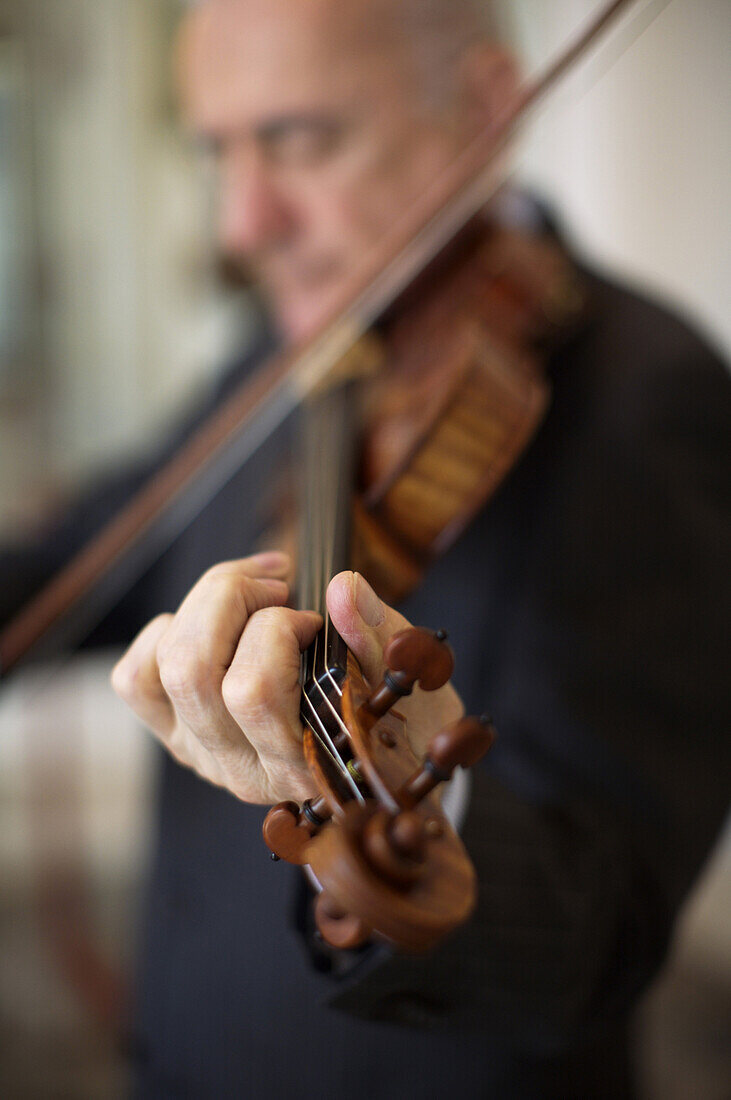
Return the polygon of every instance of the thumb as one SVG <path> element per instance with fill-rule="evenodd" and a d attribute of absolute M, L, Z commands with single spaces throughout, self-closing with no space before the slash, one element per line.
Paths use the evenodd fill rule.
<path fill-rule="evenodd" d="M 383 649 L 394 633 L 411 625 L 406 618 L 380 600 L 372 588 L 361 574 L 347 571 L 339 574 L 330 582 L 327 593 L 327 605 L 332 623 L 358 661 L 366 679 L 374 686 L 380 681 L 384 672 Z"/>

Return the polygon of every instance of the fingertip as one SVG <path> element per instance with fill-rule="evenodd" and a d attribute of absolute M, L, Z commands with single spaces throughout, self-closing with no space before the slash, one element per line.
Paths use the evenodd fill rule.
<path fill-rule="evenodd" d="M 331 613 L 352 614 L 355 609 L 357 579 L 358 575 L 352 571 L 347 570 L 339 573 L 329 583 L 326 596 L 328 609 Z"/>
<path fill-rule="evenodd" d="M 313 642 L 318 632 L 322 627 L 324 623 L 323 617 L 320 613 L 310 610 L 302 610 L 294 613 L 296 617 L 296 621 L 299 627 L 298 632 L 298 639 L 301 647 L 305 648 Z"/>
<path fill-rule="evenodd" d="M 308 609 L 296 610 L 294 613 L 304 621 L 312 624 L 319 629 L 324 623 L 324 619 L 322 614 L 316 611 Z"/>
<path fill-rule="evenodd" d="M 268 550 L 251 556 L 248 561 L 253 564 L 259 569 L 273 573 L 286 573 L 289 569 L 291 562 L 289 555 L 285 552 L 276 550 Z"/>
<path fill-rule="evenodd" d="M 376 629 L 384 623 L 387 611 L 386 607 L 363 575 L 357 572 L 344 572 L 334 578 L 328 591 L 328 606 L 332 617 L 350 625 L 359 621 L 369 628 Z"/>
<path fill-rule="evenodd" d="M 303 609 L 300 613 L 306 616 L 310 616 L 317 621 L 322 625 L 324 619 L 323 614 L 315 610 L 307 609 Z"/>
<path fill-rule="evenodd" d="M 363 582 L 359 573 L 346 571 L 337 575 L 330 583 L 327 593 L 327 605 L 329 614 L 336 629 L 344 638 L 349 647 L 357 649 L 368 642 L 364 638 L 369 632 L 368 624 L 363 620 L 358 607 L 358 596 L 359 584 Z"/>
<path fill-rule="evenodd" d="M 276 605 L 282 605 L 287 603 L 290 593 L 290 589 L 287 582 L 279 579 L 269 578 L 257 578 L 256 583 L 262 586 L 266 594 L 265 597 L 266 603 L 272 603 Z"/>
<path fill-rule="evenodd" d="M 264 577 L 250 578 L 244 591 L 244 598 L 246 603 L 247 617 L 257 611 L 269 607 L 280 607 L 287 604 L 290 592 L 288 583 L 280 579 Z"/>

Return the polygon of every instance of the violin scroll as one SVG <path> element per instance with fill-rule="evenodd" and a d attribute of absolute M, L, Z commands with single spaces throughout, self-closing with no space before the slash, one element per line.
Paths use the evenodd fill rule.
<path fill-rule="evenodd" d="M 354 663 L 343 686 L 342 720 L 347 732 L 346 760 L 349 773 L 359 777 L 360 797 L 343 801 L 334 788 L 323 787 L 321 795 L 300 807 L 289 801 L 272 808 L 264 823 L 264 838 L 275 855 L 297 864 L 308 864 L 322 888 L 314 907 L 318 931 L 329 945 L 340 948 L 354 948 L 375 934 L 408 951 L 426 951 L 469 916 L 475 900 L 475 875 L 462 843 L 441 810 L 434 788 L 450 779 L 455 767 L 472 767 L 491 746 L 496 734 L 488 718 L 464 717 L 433 735 L 422 762 L 413 754 L 404 731 L 405 718 L 391 707 L 418 683 L 422 690 L 436 690 L 448 681 L 455 664 L 444 633 L 409 627 L 393 636 L 383 652 L 387 667 L 382 684 L 370 691 Z M 326 773 L 316 768 L 313 772 L 322 786 Z"/>

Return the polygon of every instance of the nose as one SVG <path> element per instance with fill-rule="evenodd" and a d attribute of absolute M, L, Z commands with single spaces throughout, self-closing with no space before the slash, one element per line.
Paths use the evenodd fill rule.
<path fill-rule="evenodd" d="M 262 250 L 286 243 L 295 226 L 294 212 L 285 195 L 278 185 L 273 173 L 259 157 L 239 154 L 228 157 L 221 168 L 219 204 L 219 241 L 226 254 L 244 259 Z"/>

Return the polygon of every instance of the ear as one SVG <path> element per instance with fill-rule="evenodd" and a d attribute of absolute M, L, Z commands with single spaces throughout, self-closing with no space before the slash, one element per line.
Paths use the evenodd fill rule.
<path fill-rule="evenodd" d="M 499 45 L 488 42 L 480 42 L 471 47 L 466 53 L 461 63 L 462 84 L 468 112 L 475 127 L 481 129 L 503 110 L 517 92 L 520 81 L 520 74 L 517 60 L 511 52 Z"/>

